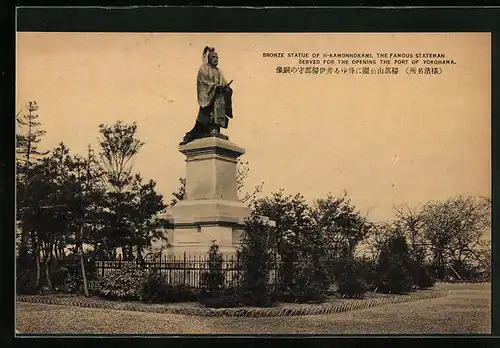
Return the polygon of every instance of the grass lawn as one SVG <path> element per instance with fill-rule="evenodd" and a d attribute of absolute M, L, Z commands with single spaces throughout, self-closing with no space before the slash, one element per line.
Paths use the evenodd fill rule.
<path fill-rule="evenodd" d="M 16 314 L 16 328 L 21 333 L 53 333 L 136 334 L 312 334 L 422 334 L 441 333 L 446 334 L 469 333 L 491 333 L 491 293 L 489 284 L 437 284 L 435 288 L 445 288 L 453 291 L 453 295 L 438 298 L 381 306 L 335 314 L 291 317 L 242 318 L 228 317 L 203 317 L 74 307 L 28 303 L 17 303 Z"/>

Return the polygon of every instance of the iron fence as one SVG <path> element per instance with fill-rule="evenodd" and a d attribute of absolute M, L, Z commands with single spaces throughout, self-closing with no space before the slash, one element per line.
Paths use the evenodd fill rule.
<path fill-rule="evenodd" d="M 162 283 L 173 285 L 183 285 L 192 288 L 199 289 L 201 286 L 202 275 L 210 269 L 210 260 L 205 256 L 193 256 L 184 254 L 182 255 L 163 255 L 152 258 L 147 258 L 143 260 L 124 260 L 119 257 L 113 260 L 95 260 L 95 265 L 97 280 L 102 279 L 119 269 L 128 265 L 134 265 L 139 266 L 147 270 L 155 270 Z M 221 270 L 225 277 L 224 286 L 229 287 L 236 285 L 239 282 L 242 269 L 242 263 L 235 256 L 229 255 L 224 255 L 222 261 Z M 273 263 L 268 275 L 268 283 L 276 285 L 280 277 L 280 270 L 285 263 L 279 260 Z"/>

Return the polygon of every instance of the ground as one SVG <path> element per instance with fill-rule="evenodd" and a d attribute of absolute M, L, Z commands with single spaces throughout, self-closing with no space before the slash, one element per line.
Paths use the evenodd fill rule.
<path fill-rule="evenodd" d="M 482 284 L 437 284 L 435 288 L 444 288 L 452 290 L 452 295 L 433 299 L 381 306 L 335 314 L 275 318 L 275 317 L 260 318 L 204 317 L 99 309 L 60 306 L 29 303 L 17 303 L 16 329 L 21 333 L 83 333 L 106 334 L 126 333 L 153 334 L 426 334 L 491 333 L 491 292 L 489 283 Z"/>

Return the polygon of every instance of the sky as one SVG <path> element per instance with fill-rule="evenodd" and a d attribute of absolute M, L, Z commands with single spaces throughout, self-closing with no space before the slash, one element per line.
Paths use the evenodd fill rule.
<path fill-rule="evenodd" d="M 134 162 L 134 171 L 157 182 L 157 189 L 168 203 L 179 186 L 178 178 L 185 174 L 184 156 L 176 149 L 185 133 L 193 127 L 198 109 L 196 97 L 196 75 L 202 60 L 202 50 L 207 45 L 214 46 L 219 56 L 219 65 L 227 80 L 232 80 L 234 118 L 223 132 L 236 144 L 247 150 L 242 159 L 249 162 L 249 176 L 245 183 L 248 190 L 264 181 L 262 196 L 283 188 L 288 194 L 300 193 L 309 201 L 331 194 L 339 195 L 346 191 L 353 204 L 375 221 L 393 219 L 393 206 L 404 204 L 416 207 L 430 200 L 441 200 L 458 195 L 490 196 L 490 103 L 490 33 L 383 34 L 329 33 L 290 34 L 126 33 L 38 33 L 17 32 L 17 54 L 16 109 L 21 111 L 29 101 L 37 100 L 40 119 L 46 132 L 39 148 L 50 150 L 62 141 L 75 153 L 84 154 L 88 145 L 97 149 L 98 124 L 113 124 L 119 119 L 127 123 L 138 122 L 138 138 L 145 143 Z M 333 74 L 277 74 L 277 66 L 307 67 L 294 58 L 285 57 L 291 53 L 313 53 L 337 53 L 406 53 L 442 53 L 456 65 L 423 65 L 421 58 L 415 67 L 442 67 L 441 75 L 407 75 L 405 69 L 411 65 L 391 63 L 390 67 L 400 67 L 397 75 Z M 327 68 L 363 67 L 349 60 L 349 65 L 313 65 Z M 263 53 L 284 52 L 285 58 L 263 58 Z"/>

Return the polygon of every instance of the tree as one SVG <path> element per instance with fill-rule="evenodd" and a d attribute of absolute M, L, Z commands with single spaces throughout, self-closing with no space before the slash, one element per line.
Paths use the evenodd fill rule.
<path fill-rule="evenodd" d="M 403 293 L 409 291 L 413 285 L 413 281 L 410 268 L 411 267 L 411 263 L 408 246 L 405 238 L 399 230 L 394 234 L 389 236 L 380 253 L 376 267 L 377 280 L 378 280 L 377 288 L 382 292 L 395 293 Z"/>
<path fill-rule="evenodd" d="M 213 240 L 208 253 L 208 270 L 203 273 L 201 277 L 201 286 L 200 299 L 203 301 L 209 299 L 220 297 L 222 294 L 223 289 L 225 280 L 225 275 L 223 271 L 223 257 L 219 250 L 219 247 L 215 240 Z"/>
<path fill-rule="evenodd" d="M 107 187 L 105 198 L 105 225 L 103 229 L 103 248 L 112 254 L 117 247 L 122 247 L 126 258 L 131 259 L 133 255 L 133 248 L 136 247 L 137 257 L 142 260 L 142 249 L 150 243 L 152 237 L 161 237 L 158 229 L 163 223 L 163 219 L 155 219 L 156 215 L 165 209 L 161 195 L 157 194 L 155 190 L 156 183 L 152 180 L 144 183 L 140 174 L 132 174 L 132 161 L 144 143 L 136 138 L 137 124 L 128 125 L 118 120 L 113 126 L 103 125 L 98 126 L 101 136 L 99 140 L 101 148 L 100 157 L 104 172 L 105 183 Z"/>
<path fill-rule="evenodd" d="M 366 217 L 359 212 L 351 202 L 346 193 L 337 199 L 330 194 L 324 199 L 319 199 L 315 201 L 313 209 L 313 216 L 319 228 L 325 236 L 329 249 L 335 253 L 334 257 L 354 257 L 356 246 L 366 237 L 370 230 L 371 226 Z"/>
<path fill-rule="evenodd" d="M 322 234 L 327 252 L 327 268 L 329 272 L 329 276 L 337 283 L 338 291 L 344 296 L 360 296 L 364 291 L 364 284 L 360 281 L 361 273 L 361 265 L 355 258 L 355 253 L 358 245 L 370 235 L 378 238 L 377 231 L 372 224 L 368 221 L 367 217 L 362 215 L 351 202 L 346 193 L 339 197 L 335 197 L 329 193 L 324 199 L 318 199 L 314 202 L 312 215 L 317 224 L 317 228 Z M 378 254 L 378 250 L 374 250 L 374 254 Z"/>
<path fill-rule="evenodd" d="M 131 183 L 132 160 L 144 144 L 135 137 L 137 126 L 135 122 L 130 125 L 126 125 L 121 121 L 117 121 L 114 125 L 110 126 L 103 124 L 99 125 L 99 131 L 101 135 L 99 142 L 101 150 L 100 155 L 102 164 L 106 173 L 106 182 L 109 184 L 108 189 L 121 192 L 127 188 Z"/>
<path fill-rule="evenodd" d="M 76 250 L 79 260 L 83 283 L 84 295 L 89 296 L 84 258 L 83 243 L 93 244 L 96 240 L 99 223 L 103 210 L 104 188 L 102 182 L 102 172 L 97 159 L 92 149 L 89 146 L 86 157 L 76 156 L 72 158 L 69 164 L 70 170 L 66 187 L 69 191 L 66 191 L 67 208 L 71 215 L 71 226 L 74 232 L 75 237 L 74 241 Z"/>
<path fill-rule="evenodd" d="M 338 293 L 345 297 L 351 298 L 356 297 L 360 297 L 365 293 L 367 284 L 370 279 L 365 279 L 371 277 L 367 274 L 363 274 L 362 263 L 355 259 L 346 257 L 344 258 L 340 258 L 335 264 L 333 268 L 333 275 L 337 285 L 337 289 Z M 366 277 L 363 280 L 363 275 Z"/>
<path fill-rule="evenodd" d="M 300 238 L 304 231 L 309 230 L 311 223 L 310 210 L 303 196 L 299 194 L 291 195 L 285 195 L 283 188 L 266 197 L 259 199 L 253 201 L 251 205 L 252 210 L 258 215 L 267 217 L 276 223 L 276 235 L 274 240 L 276 244 L 276 250 L 280 256 L 288 259 L 295 258 L 293 250 L 290 250 L 290 243 L 292 243 L 294 238 Z"/>
<path fill-rule="evenodd" d="M 446 265 L 452 262 L 463 262 L 470 250 L 480 243 L 481 237 L 485 231 L 490 225 L 490 204 L 487 200 L 471 197 L 457 196 L 444 201 L 430 202 L 424 205 L 421 214 L 423 234 L 428 242 L 432 253 L 432 262 L 438 277 L 443 277 Z"/>
<path fill-rule="evenodd" d="M 252 202 L 252 207 L 256 214 L 268 217 L 276 223 L 274 240 L 276 252 L 280 259 L 278 271 L 280 278 L 278 290 L 283 299 L 301 301 L 318 300 L 322 298 L 327 286 L 327 277 L 325 261 L 326 252 L 325 247 L 325 239 L 314 218 L 310 207 L 301 194 L 285 195 L 284 190 L 280 190 L 265 198 L 257 199 Z"/>
<path fill-rule="evenodd" d="M 301 301 L 320 300 L 324 295 L 329 285 L 335 263 L 341 258 L 353 259 L 356 247 L 365 237 L 373 226 L 368 221 L 353 205 L 346 195 L 336 198 L 329 194 L 325 199 L 317 199 L 310 207 L 301 194 L 286 195 L 282 189 L 267 197 L 254 200 L 252 206 L 256 213 L 267 217 L 276 222 L 276 250 L 281 260 L 279 269 L 280 277 L 280 292 L 286 297 Z"/>
<path fill-rule="evenodd" d="M 430 268 L 426 259 L 427 251 L 425 238 L 423 234 L 421 212 L 416 208 L 409 207 L 407 204 L 403 204 L 394 208 L 396 219 L 395 224 L 409 242 L 409 251 L 411 259 L 411 266 L 410 271 L 415 284 L 420 288 L 426 288 L 431 286 L 434 284 L 434 280 L 430 274 Z"/>
<path fill-rule="evenodd" d="M 280 189 L 266 197 L 254 200 L 251 206 L 257 215 L 265 216 L 276 223 L 278 250 L 283 242 L 284 234 L 290 231 L 297 233 L 304 230 L 309 230 L 311 223 L 310 208 L 302 195 L 298 193 L 294 195 L 290 194 L 286 195 L 284 190 Z"/>
<path fill-rule="evenodd" d="M 99 154 L 102 166 L 105 174 L 104 179 L 107 189 L 105 200 L 105 225 L 103 228 L 103 248 L 113 255 L 116 247 L 124 247 L 124 256 L 129 259 L 132 257 L 132 246 L 134 230 L 130 219 L 133 218 L 134 206 L 132 203 L 134 196 L 133 189 L 137 190 L 138 183 L 137 178 L 131 174 L 133 165 L 132 160 L 144 144 L 135 137 L 137 130 L 137 126 L 135 122 L 130 125 L 125 124 L 121 121 L 117 121 L 113 126 L 101 124 L 99 126 L 100 137 L 99 142 L 101 150 Z"/>
<path fill-rule="evenodd" d="M 414 261 L 423 264 L 426 256 L 425 239 L 422 228 L 422 220 L 421 213 L 417 208 L 413 208 L 405 204 L 393 207 L 396 218 L 395 222 L 399 227 L 402 232 L 407 238 L 409 242 L 410 252 Z"/>
<path fill-rule="evenodd" d="M 22 174 L 24 169 L 29 167 L 31 164 L 47 154 L 48 152 L 39 151 L 38 144 L 46 133 L 44 129 L 38 129 L 41 124 L 38 120 L 39 116 L 37 112 L 39 107 L 36 101 L 30 101 L 26 106 L 28 112 L 23 114 L 21 110 L 16 116 L 16 122 L 20 129 L 25 128 L 26 134 L 16 133 L 16 159 L 18 174 Z"/>
<path fill-rule="evenodd" d="M 169 205 L 171 207 L 172 207 L 185 198 L 186 190 L 186 179 L 184 178 L 179 178 L 180 186 L 177 192 L 172 193 L 173 197 Z"/>
<path fill-rule="evenodd" d="M 270 287 L 269 280 L 270 271 L 275 261 L 274 240 L 275 232 L 274 228 L 263 223 L 257 214 L 253 213 L 250 217 L 246 219 L 246 224 L 242 239 L 236 254 L 238 262 L 241 266 L 241 271 L 239 285 L 240 300 L 245 304 L 252 306 L 267 306 L 271 304 L 272 300 L 272 291 Z"/>
<path fill-rule="evenodd" d="M 105 224 L 103 231 L 103 246 L 106 251 L 113 253 L 114 248 L 122 247 L 124 251 L 124 257 L 128 259 L 132 258 L 133 249 L 135 246 L 137 258 L 142 259 L 142 253 L 144 248 L 150 244 L 152 238 L 163 238 L 159 230 L 163 223 L 163 219 L 156 219 L 155 216 L 164 210 L 165 206 L 162 201 L 162 196 L 156 193 L 155 189 L 156 183 L 151 180 L 143 184 L 142 177 L 137 173 L 133 178 L 128 190 L 121 192 L 112 191 L 106 193 L 105 203 L 106 207 L 104 220 Z"/>
<path fill-rule="evenodd" d="M 29 170 L 32 164 L 36 162 L 49 153 L 38 150 L 38 144 L 46 133 L 44 129 L 39 129 L 41 123 L 37 120 L 39 116 L 37 112 L 39 107 L 36 101 L 31 101 L 26 105 L 27 113 L 23 113 L 21 109 L 16 116 L 16 122 L 18 126 L 18 130 L 16 134 L 16 179 L 18 188 L 26 185 L 29 178 Z M 26 229 L 22 228 L 19 249 L 19 266 L 26 269 L 28 262 L 28 245 L 29 233 Z M 22 205 L 18 200 L 18 204 L 16 205 L 17 215 L 21 216 Z"/>
<path fill-rule="evenodd" d="M 255 200 L 257 196 L 262 190 L 264 183 L 264 181 L 254 187 L 253 191 L 249 192 L 250 191 L 244 191 L 245 185 L 245 181 L 249 176 L 250 169 L 248 161 L 244 162 L 239 158 L 237 165 L 237 189 L 238 195 L 243 203 L 249 202 L 250 203 Z"/>
<path fill-rule="evenodd" d="M 134 230 L 132 243 L 136 246 L 138 259 L 143 260 L 142 254 L 145 247 L 149 246 L 153 238 L 164 238 L 159 229 L 164 225 L 165 220 L 155 218 L 156 215 L 164 211 L 166 207 L 163 203 L 163 196 L 156 192 L 156 181 L 150 180 L 144 183 L 140 174 L 136 174 L 134 184 L 134 188 L 132 191 L 135 196 L 133 202 L 135 204 L 133 214 L 131 218 L 133 222 Z"/>
<path fill-rule="evenodd" d="M 40 264 L 40 245 L 38 237 L 39 222 L 41 215 L 40 205 L 44 206 L 44 201 L 52 190 L 44 173 L 44 168 L 35 166 L 34 168 L 30 167 L 29 172 L 30 180 L 18 180 L 16 187 L 17 191 L 16 198 L 16 218 L 21 231 L 21 239 L 17 269 L 18 291 L 33 290 L 39 290 L 41 273 Z M 31 268 L 35 267 L 34 279 L 32 279 Z M 28 245 L 30 249 L 31 258 L 28 258 Z M 21 281 L 24 277 L 25 281 Z"/>
<path fill-rule="evenodd" d="M 297 233 L 291 230 L 286 231 L 284 238 L 284 242 L 281 246 L 281 261 L 279 271 L 283 276 L 281 280 L 281 295 L 283 299 L 287 299 L 296 302 L 321 302 L 325 297 L 326 292 L 330 285 L 330 281 L 327 265 L 327 253 L 325 240 L 320 230 L 311 225 L 310 229 L 306 230 L 302 230 Z"/>
<path fill-rule="evenodd" d="M 25 169 L 26 180 L 21 181 L 17 188 L 18 192 L 17 202 L 18 206 L 18 218 L 21 227 L 27 234 L 35 260 L 36 270 L 35 288 L 39 288 L 41 275 L 41 255 L 45 266 L 45 277 L 48 288 L 52 288 L 49 266 L 53 258 L 54 248 L 63 238 L 68 231 L 68 224 L 69 218 L 64 194 L 68 170 L 69 156 L 69 151 L 63 144 L 52 151 L 51 155 L 42 159 L 35 164 Z"/>
<path fill-rule="evenodd" d="M 368 233 L 360 244 L 361 244 L 363 250 L 363 254 L 374 264 L 378 258 L 381 251 L 386 241 L 389 236 L 394 234 L 396 229 L 395 225 L 391 222 L 383 221 L 385 222 L 370 223 L 370 227 Z"/>

